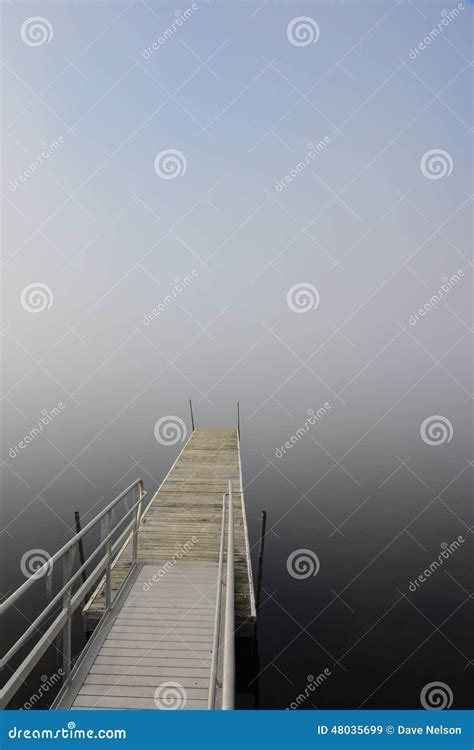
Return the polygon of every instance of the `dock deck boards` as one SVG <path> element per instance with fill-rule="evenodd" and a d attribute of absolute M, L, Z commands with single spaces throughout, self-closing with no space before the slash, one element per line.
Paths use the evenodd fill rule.
<path fill-rule="evenodd" d="M 144 565 L 118 612 L 86 676 L 71 704 L 71 709 L 158 709 L 176 705 L 179 709 L 207 709 L 215 607 L 217 572 L 217 563 L 196 561 L 190 566 L 180 561 L 165 577 L 154 584 L 155 565 Z"/>
<path fill-rule="evenodd" d="M 198 430 L 193 432 L 174 465 L 149 504 L 141 524 L 138 540 L 138 560 L 143 566 L 119 610 L 81 686 L 77 687 L 71 708 L 108 708 L 153 709 L 160 708 L 154 693 L 164 681 L 178 683 L 186 693 L 185 708 L 206 708 L 213 635 L 223 493 L 227 491 L 229 478 L 233 480 L 235 517 L 235 601 L 236 633 L 245 634 L 255 621 L 255 608 L 241 475 L 239 442 L 237 430 Z M 104 612 L 104 587 L 101 583 L 84 609 L 86 627 L 92 630 Z M 131 540 L 124 547 L 113 568 L 112 591 L 117 591 L 131 569 Z"/>
<path fill-rule="evenodd" d="M 249 548 L 242 491 L 239 442 L 237 430 L 195 430 L 177 460 L 150 503 L 140 528 L 138 550 L 138 560 L 147 563 L 156 563 L 159 576 L 159 561 L 174 561 L 181 554 L 183 563 L 192 564 L 194 560 L 218 562 L 223 492 L 227 491 L 229 478 L 233 481 L 235 504 L 235 587 L 236 627 L 242 626 L 242 631 L 255 620 L 255 609 Z M 100 586 L 84 609 L 86 628 L 92 630 L 104 611 L 104 587 Z M 131 566 L 131 542 L 128 542 L 113 569 L 112 590 L 116 591 L 125 578 Z"/>

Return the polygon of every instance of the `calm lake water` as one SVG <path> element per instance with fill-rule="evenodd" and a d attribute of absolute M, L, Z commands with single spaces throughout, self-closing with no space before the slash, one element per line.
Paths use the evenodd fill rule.
<path fill-rule="evenodd" d="M 252 433 L 262 427 L 256 419 L 243 421 L 242 456 L 246 503 L 255 580 L 262 509 L 267 511 L 261 603 L 258 621 L 258 659 L 239 655 L 238 707 L 271 708 L 419 708 L 421 689 L 430 682 L 441 681 L 451 687 L 455 708 L 468 708 L 468 684 L 470 677 L 468 634 L 472 623 L 472 602 L 468 599 L 471 538 L 463 519 L 468 518 L 471 469 L 458 468 L 453 455 L 452 473 L 460 475 L 445 493 L 436 499 L 437 489 L 448 483 L 422 448 L 418 461 L 393 473 L 398 463 L 384 463 L 385 446 L 373 444 L 375 461 L 360 455 L 359 463 L 342 470 L 318 447 L 325 422 L 316 424 L 278 459 L 275 455 L 292 433 Z M 106 474 L 97 467 L 89 473 L 98 488 L 91 488 L 72 466 L 65 471 L 63 491 L 48 491 L 26 508 L 20 494 L 6 506 L 11 523 L 3 537 L 2 590 L 14 589 L 23 579 L 19 564 L 24 551 L 38 548 L 52 553 L 72 535 L 73 513 L 78 508 L 84 522 L 139 473 L 134 468 L 112 489 L 119 472 L 109 468 Z M 35 596 L 19 603 L 7 619 L 5 643 L 13 643 L 46 598 L 45 581 L 35 583 Z M 179 449 L 158 447 L 140 460 L 146 485 L 150 493 L 167 470 Z M 51 647 L 11 706 L 19 708 L 37 691 L 43 678 L 52 676 L 61 665 L 56 647 Z M 318 574 L 295 578 L 288 572 L 288 557 L 298 549 L 318 555 Z M 410 585 L 436 559 L 444 547 L 460 537 L 464 539 L 423 584 L 411 592 Z M 85 641 L 79 615 L 73 632 L 76 648 Z M 431 488 L 419 481 L 430 464 Z M 47 707 L 53 688 L 36 705 Z M 323 419 L 342 419 L 342 413 L 327 413 Z M 52 577 L 57 588 L 60 576 L 59 570 Z"/>

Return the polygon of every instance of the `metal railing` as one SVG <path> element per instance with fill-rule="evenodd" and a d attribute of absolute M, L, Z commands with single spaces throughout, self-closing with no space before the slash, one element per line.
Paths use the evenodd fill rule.
<path fill-rule="evenodd" d="M 105 606 L 104 615 L 113 607 L 112 588 L 112 564 L 114 557 L 128 541 L 132 540 L 131 569 L 136 565 L 137 559 L 139 525 L 142 517 L 143 499 L 146 495 L 142 479 L 137 479 L 114 499 L 59 550 L 39 568 L 14 592 L 0 606 L 1 616 L 16 603 L 35 583 L 46 575 L 51 575 L 55 564 L 62 559 L 63 571 L 62 587 L 42 611 L 0 660 L 0 668 L 4 668 L 20 649 L 36 634 L 40 633 L 39 628 L 44 622 L 46 618 L 59 608 L 59 612 L 10 677 L 0 692 L 0 708 L 5 708 L 37 663 L 59 634 L 62 633 L 62 653 L 64 684 L 68 681 L 72 666 L 72 616 L 93 586 L 105 575 Z M 73 555 L 79 541 L 103 519 L 105 527 L 100 542 L 85 561 L 73 574 Z M 115 508 L 131 492 L 133 496 L 132 505 L 118 522 L 114 522 L 113 513 Z M 104 547 L 106 552 L 91 572 L 86 573 L 86 569 Z M 119 528 L 133 514 L 132 520 L 113 542 L 113 538 Z M 82 575 L 82 583 L 74 594 L 73 586 Z"/>
<path fill-rule="evenodd" d="M 233 710 L 235 705 L 235 615 L 234 592 L 234 505 L 232 481 L 229 479 L 229 491 L 223 495 L 222 510 L 222 518 L 217 583 L 214 629 L 210 674 L 208 705 L 208 710 L 213 710 L 218 707 L 216 703 L 216 691 L 218 687 L 222 689 L 221 706 L 222 710 Z M 224 557 L 226 514 L 226 501 L 228 497 L 226 566 L 225 581 L 224 583 Z M 225 587 L 224 607 L 222 607 L 223 593 L 223 587 Z"/>

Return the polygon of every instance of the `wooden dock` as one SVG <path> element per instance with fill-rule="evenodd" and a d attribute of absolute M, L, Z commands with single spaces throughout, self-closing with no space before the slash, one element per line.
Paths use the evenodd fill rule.
<path fill-rule="evenodd" d="M 88 657 L 73 677 L 70 687 L 57 707 L 80 709 L 148 709 L 171 708 L 200 709 L 207 708 L 214 628 L 223 496 L 232 480 L 234 501 L 234 523 L 235 635 L 248 635 L 252 633 L 256 615 L 241 473 L 239 439 L 237 430 L 195 430 L 144 512 L 138 534 L 138 562 L 129 581 L 120 590 L 112 611 L 105 616 L 109 621 L 89 650 Z M 116 592 L 129 575 L 132 564 L 132 539 L 124 544 L 113 566 L 111 591 Z M 102 581 L 83 610 L 87 630 L 92 630 L 105 612 L 104 585 Z M 179 706 L 165 704 L 178 700 Z"/>
<path fill-rule="evenodd" d="M 73 680 L 60 708 L 85 709 L 207 709 L 216 597 L 217 563 L 196 561 L 192 566 L 179 563 L 158 582 L 150 585 L 156 572 L 156 564 L 140 566 L 138 575 L 125 598 L 99 642 L 93 646 L 84 667 Z"/>

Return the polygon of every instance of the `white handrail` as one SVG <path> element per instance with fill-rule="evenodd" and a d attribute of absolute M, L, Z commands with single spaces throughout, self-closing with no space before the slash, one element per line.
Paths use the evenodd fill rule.
<path fill-rule="evenodd" d="M 218 569 L 213 644 L 211 663 L 208 702 L 208 709 L 212 710 L 216 708 L 216 689 L 218 677 L 218 662 L 222 663 L 222 702 L 221 709 L 226 710 L 233 710 L 235 705 L 235 646 L 234 583 L 234 504 L 232 480 L 229 480 L 229 490 L 223 496 L 221 534 Z M 226 515 L 226 497 L 230 500 L 227 518 L 226 577 L 225 584 L 223 582 L 223 569 Z M 225 585 L 225 597 L 223 623 L 223 628 L 221 623 L 222 607 L 222 585 Z M 221 636 L 223 632 L 223 643 L 221 643 Z"/>
<path fill-rule="evenodd" d="M 223 655 L 223 679 L 222 710 L 233 710 L 235 703 L 235 616 L 234 609 L 235 605 L 234 592 L 234 506 L 232 481 L 229 479 L 229 504 L 228 525 L 227 558 L 226 590 Z"/>
<path fill-rule="evenodd" d="M 71 635 L 72 615 L 92 587 L 105 571 L 105 583 L 108 594 L 105 611 L 109 610 L 112 604 L 111 591 L 111 562 L 115 552 L 119 550 L 125 539 L 132 533 L 132 567 L 137 563 L 137 542 L 138 530 L 142 515 L 142 504 L 145 493 L 142 479 L 137 479 L 92 519 L 81 531 L 77 533 L 39 569 L 0 605 L 0 615 L 7 610 L 39 579 L 51 572 L 53 564 L 63 557 L 63 585 L 56 595 L 11 647 L 0 661 L 2 669 L 24 644 L 38 631 L 38 627 L 62 600 L 62 607 L 56 617 L 20 664 L 0 691 L 0 707 L 4 709 L 41 657 L 52 643 L 53 639 L 62 631 L 63 635 L 63 668 L 66 681 L 70 673 L 72 664 Z M 107 522 L 106 534 L 83 564 L 72 575 L 72 553 L 78 542 L 105 517 Z M 118 522 L 112 524 L 112 512 L 116 505 L 133 490 L 136 501 Z M 79 577 L 105 545 L 106 553 L 73 595 L 72 588 Z M 132 513 L 133 518 L 113 544 L 111 539 L 117 530 Z"/>
<path fill-rule="evenodd" d="M 0 605 L 0 614 L 2 614 L 27 590 L 33 585 L 36 580 L 44 576 L 58 560 L 62 558 L 68 550 L 75 546 L 79 540 L 105 516 L 133 489 L 138 485 L 141 487 L 142 499 L 145 495 L 143 487 L 143 480 L 137 479 L 113 500 L 88 523 L 81 531 L 77 533 L 61 548 L 50 558 L 28 579 Z"/>

